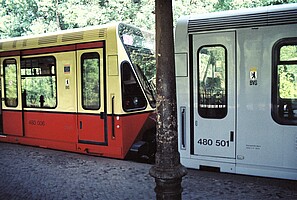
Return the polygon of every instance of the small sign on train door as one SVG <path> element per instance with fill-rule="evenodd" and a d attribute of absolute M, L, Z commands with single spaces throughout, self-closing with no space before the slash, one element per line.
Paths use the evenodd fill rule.
<path fill-rule="evenodd" d="M 64 64 L 64 74 L 70 74 L 70 64 Z"/>
<path fill-rule="evenodd" d="M 250 79 L 250 85 L 257 85 L 257 68 L 256 67 L 252 67 L 251 69 L 250 67 L 250 73 L 249 71 Z"/>
<path fill-rule="evenodd" d="M 65 89 L 70 89 L 70 83 L 69 79 L 65 79 Z"/>

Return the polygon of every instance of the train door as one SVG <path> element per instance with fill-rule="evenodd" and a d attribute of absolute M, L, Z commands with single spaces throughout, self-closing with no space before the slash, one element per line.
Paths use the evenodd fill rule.
<path fill-rule="evenodd" d="M 91 144 L 95 144 L 102 145 L 107 144 L 106 109 L 105 98 L 104 69 L 104 65 L 103 48 L 98 49 L 86 50 L 77 50 L 77 59 L 78 73 L 77 77 L 78 83 L 77 90 L 78 88 L 78 139 L 79 143 Z"/>
<path fill-rule="evenodd" d="M 2 74 L 3 82 L 0 84 L 3 84 L 3 95 L 1 99 L 1 113 L 2 131 L 4 134 L 18 136 L 23 136 L 23 129 L 22 112 L 20 112 L 19 98 L 18 81 L 19 83 L 18 77 L 19 71 L 18 71 L 20 60 L 20 56 L 12 56 L 2 59 L 1 60 L 2 70 Z"/>
<path fill-rule="evenodd" d="M 235 158 L 236 105 L 235 82 L 235 32 L 219 32 L 221 33 L 193 34 L 193 80 L 194 122 L 193 143 L 192 153 L 199 156 L 215 158 Z"/>
<path fill-rule="evenodd" d="M 2 81 L 3 77 L 2 66 L 0 69 L 0 134 L 3 134 L 3 124 L 2 109 Z M 2 62 L 1 58 L 0 57 L 0 67 Z"/>

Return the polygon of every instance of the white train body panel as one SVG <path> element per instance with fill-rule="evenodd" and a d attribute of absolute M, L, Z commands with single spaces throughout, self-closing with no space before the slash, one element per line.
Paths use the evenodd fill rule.
<path fill-rule="evenodd" d="M 297 66 L 297 53 L 283 62 L 280 50 L 289 46 L 297 49 L 297 3 L 283 6 L 276 6 L 238 11 L 232 11 L 196 16 L 189 16 L 180 19 L 176 27 L 176 39 L 175 51 L 179 132 L 179 148 L 182 164 L 187 167 L 199 169 L 204 166 L 218 168 L 223 172 L 227 172 L 297 180 L 297 127 L 296 96 L 286 93 L 286 89 L 280 89 L 284 79 L 280 78 L 282 69 L 292 69 L 290 73 L 286 71 L 286 75 L 294 79 L 290 84 L 297 84 L 297 74 L 292 73 Z M 213 55 L 217 59 L 212 59 Z"/>

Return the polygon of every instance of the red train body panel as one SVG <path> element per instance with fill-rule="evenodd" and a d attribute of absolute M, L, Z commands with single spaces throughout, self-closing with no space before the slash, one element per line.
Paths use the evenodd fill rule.
<path fill-rule="evenodd" d="M 152 124 L 150 117 L 151 113 L 149 112 L 135 115 L 117 116 L 107 116 L 107 136 L 105 136 L 105 129 L 103 121 L 100 119 L 100 115 L 95 115 L 60 113 L 36 112 L 23 112 L 24 120 L 22 120 L 22 112 L 8 111 L 3 111 L 4 132 L 7 134 L 0 136 L 0 141 L 5 142 L 9 142 L 22 144 L 42 147 L 96 155 L 124 159 L 132 145 L 136 140 L 140 132 L 145 130 L 148 123 Z M 112 118 L 114 118 L 114 129 L 112 126 Z M 84 121 L 83 125 L 80 123 Z"/>
<path fill-rule="evenodd" d="M 3 121 L 3 132 L 6 134 L 17 136 L 23 136 L 22 123 L 22 114 L 21 112 L 9 111 L 2 111 Z"/>

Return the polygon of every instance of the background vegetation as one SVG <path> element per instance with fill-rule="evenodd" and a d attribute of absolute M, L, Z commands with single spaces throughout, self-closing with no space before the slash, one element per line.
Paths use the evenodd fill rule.
<path fill-rule="evenodd" d="M 121 21 L 141 27 L 150 30 L 154 30 L 155 16 L 154 12 L 155 0 L 0 0 L 0 39 L 19 36 L 36 34 L 73 28 L 84 27 L 94 25 L 103 24 L 114 21 Z M 173 0 L 174 12 L 174 21 L 182 15 L 186 15 L 192 13 L 202 13 L 242 8 L 243 7 L 255 7 L 276 4 L 290 3 L 297 2 L 297 0 Z"/>

